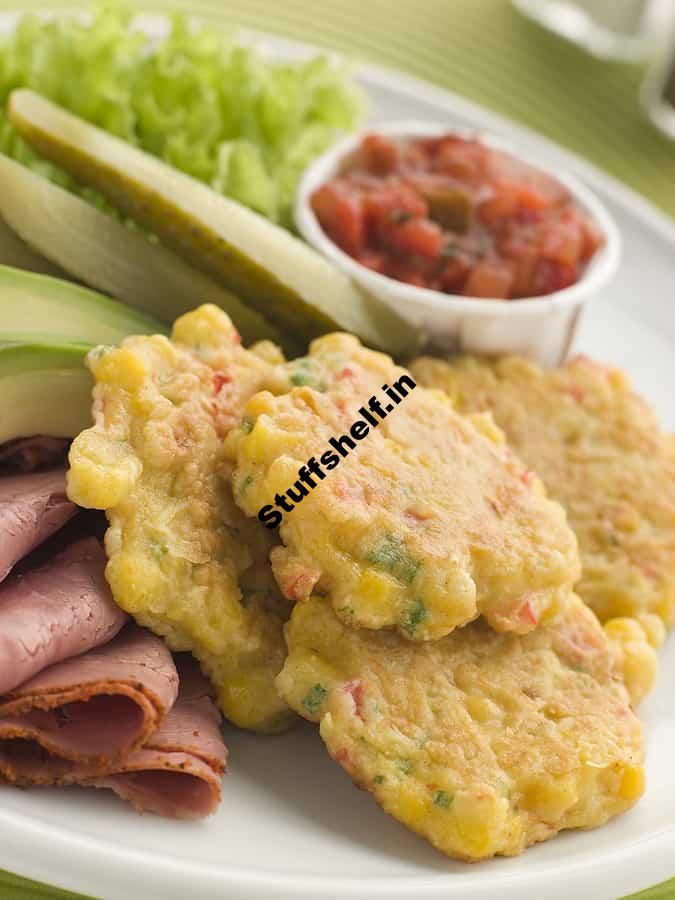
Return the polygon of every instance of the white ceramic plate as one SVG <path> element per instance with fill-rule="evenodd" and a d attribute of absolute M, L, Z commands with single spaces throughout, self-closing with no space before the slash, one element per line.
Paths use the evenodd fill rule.
<path fill-rule="evenodd" d="M 0 867 L 45 882 L 111 900 L 209 900 L 220 897 L 229 900 L 405 900 L 545 897 L 549 900 L 615 898 L 675 876 L 675 764 L 675 638 L 663 650 L 659 687 L 643 707 L 648 737 L 648 791 L 636 809 L 597 831 L 567 833 L 512 860 L 500 859 L 472 866 L 450 861 L 381 812 L 369 796 L 355 789 L 345 774 L 329 760 L 316 731 L 306 725 L 283 737 L 259 738 L 232 730 L 227 736 L 232 760 L 218 816 L 199 824 L 179 824 L 149 816 L 139 817 L 105 791 L 0 788 Z M 625 258 L 613 286 L 588 312 L 575 348 L 625 367 L 671 429 L 675 429 L 675 229 L 672 223 L 618 183 L 554 145 L 478 107 L 424 83 L 368 66 L 359 75 L 370 99 L 374 120 L 425 118 L 502 133 L 545 160 L 572 169 L 598 193 L 614 213 L 624 238 Z M 309 48 L 266 37 L 275 52 L 292 56 L 308 54 Z M 148 19 L 147 27 L 157 31 L 157 20 Z"/>

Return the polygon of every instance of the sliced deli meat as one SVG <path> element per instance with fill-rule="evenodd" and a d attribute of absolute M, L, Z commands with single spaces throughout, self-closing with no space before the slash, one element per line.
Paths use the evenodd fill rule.
<path fill-rule="evenodd" d="M 109 771 L 144 744 L 157 730 L 176 700 L 178 689 L 178 675 L 170 653 L 161 639 L 133 625 L 128 625 L 120 634 L 103 646 L 50 667 L 0 699 L 0 778 L 17 783 L 49 783 L 72 780 L 79 764 L 83 764 L 90 776 Z"/>
<path fill-rule="evenodd" d="M 0 466 L 17 470 L 21 472 L 28 473 L 47 466 L 55 466 L 65 461 L 67 450 L 70 443 L 69 439 L 38 435 L 33 437 L 15 439 L 0 446 Z"/>
<path fill-rule="evenodd" d="M 143 746 L 115 758 L 86 759 L 81 750 L 90 750 L 100 742 L 113 741 L 128 733 L 134 719 L 129 709 L 114 701 L 123 695 L 95 695 L 88 701 L 50 710 L 51 721 L 36 722 L 29 716 L 20 723 L 9 718 L 0 719 L 0 778 L 19 784 L 74 784 L 110 789 L 140 812 L 149 812 L 166 817 L 185 819 L 202 818 L 216 812 L 221 796 L 221 779 L 226 767 L 227 751 L 219 729 L 220 715 L 212 696 L 212 689 L 195 662 L 187 656 L 180 661 L 180 691 L 174 704 L 167 712 L 158 729 L 147 734 Z M 130 625 L 110 646 L 119 657 L 121 648 L 136 644 L 136 650 L 149 646 L 143 640 L 163 647 L 162 641 Z M 75 759 L 59 754 L 78 754 Z"/>
<path fill-rule="evenodd" d="M 58 530 L 76 513 L 76 506 L 66 497 L 65 470 L 60 468 L 47 471 L 0 478 L 0 581 L 4 580 L 16 563 Z"/>
<path fill-rule="evenodd" d="M 117 770 L 89 781 L 83 773 L 79 779 L 81 783 L 110 788 L 140 811 L 152 812 L 161 816 L 185 819 L 202 818 L 215 812 L 220 801 L 222 776 L 226 768 L 227 752 L 219 727 L 220 714 L 213 700 L 211 686 L 202 674 L 196 662 L 186 655 L 178 663 L 180 682 L 179 696 L 160 728 L 146 743 L 144 747 L 132 754 L 121 763 Z"/>
<path fill-rule="evenodd" d="M 72 544 L 44 565 L 20 575 L 14 575 L 0 586 L 0 699 L 49 667 L 107 643 L 120 631 L 128 617 L 115 603 L 104 576 L 106 556 L 96 538 L 85 538 Z"/>

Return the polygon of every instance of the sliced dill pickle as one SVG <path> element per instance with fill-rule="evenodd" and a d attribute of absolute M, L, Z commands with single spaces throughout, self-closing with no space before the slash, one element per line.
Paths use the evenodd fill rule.
<path fill-rule="evenodd" d="M 204 184 L 74 116 L 29 89 L 19 89 L 11 93 L 7 114 L 18 131 L 35 151 L 63 168 L 80 181 L 98 190 L 113 206 L 157 235 L 164 244 L 235 293 L 281 329 L 301 341 L 335 329 L 352 331 L 368 344 L 395 354 L 410 352 L 419 343 L 414 329 L 379 301 L 361 292 L 343 273 L 300 240 L 245 207 L 214 192 Z"/>
<path fill-rule="evenodd" d="M 227 312 L 246 343 L 267 339 L 283 345 L 287 352 L 297 351 L 298 346 L 259 314 L 241 302 L 236 296 L 188 265 L 173 253 L 71 193 L 5 156 L 0 155 L 0 215 L 16 234 L 15 242 L 25 241 L 27 245 L 77 279 L 167 323 L 193 308 L 207 302 L 216 304 Z M 139 328 L 139 333 L 145 333 L 147 328 Z"/>

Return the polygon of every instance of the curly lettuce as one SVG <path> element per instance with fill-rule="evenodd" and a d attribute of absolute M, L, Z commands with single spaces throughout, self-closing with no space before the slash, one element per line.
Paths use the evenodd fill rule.
<path fill-rule="evenodd" d="M 345 68 L 322 57 L 291 63 L 270 59 L 257 48 L 239 46 L 232 36 L 205 26 L 192 26 L 184 16 L 174 15 L 168 35 L 156 42 L 134 26 L 132 10 L 118 5 L 101 5 L 87 19 L 69 14 L 49 21 L 26 13 L 13 33 L 0 38 L 0 107 L 4 109 L 9 92 L 18 87 L 32 88 L 90 122 L 175 166 L 278 223 L 291 227 L 293 197 L 302 170 L 342 132 L 355 129 L 361 118 L 364 99 Z M 92 192 L 78 187 L 65 173 L 36 156 L 16 134 L 4 114 L 0 111 L 0 151 L 101 206 L 106 203 Z"/>

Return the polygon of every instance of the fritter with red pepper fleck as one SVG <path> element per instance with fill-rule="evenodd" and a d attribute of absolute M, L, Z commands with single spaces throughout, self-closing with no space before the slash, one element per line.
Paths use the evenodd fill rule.
<path fill-rule="evenodd" d="M 257 523 L 247 520 L 234 503 L 230 484 L 222 477 L 223 437 L 239 422 L 246 399 L 262 387 L 287 386 L 280 352 L 268 342 L 246 351 L 227 315 L 213 305 L 206 305 L 176 320 L 170 340 L 162 336 L 128 337 L 120 347 L 96 348 L 86 359 L 95 379 L 94 400 L 95 425 L 77 436 L 70 450 L 69 497 L 82 506 L 105 510 L 110 523 L 105 542 L 108 559 L 106 574 L 116 602 L 139 622 L 165 638 L 172 650 L 191 650 L 214 683 L 224 715 L 239 726 L 260 731 L 279 731 L 295 718 L 274 689 L 274 680 L 285 658 L 283 623 L 288 607 L 277 588 L 267 559 L 273 536 Z"/>
<path fill-rule="evenodd" d="M 516 454 L 542 478 L 551 496 L 565 507 L 570 524 L 577 535 L 582 561 L 582 576 L 576 590 L 603 621 L 616 616 L 635 616 L 645 613 L 657 614 L 669 626 L 675 622 L 675 459 L 673 437 L 662 432 L 653 411 L 631 388 L 629 380 L 620 370 L 580 357 L 548 373 L 525 359 L 507 357 L 495 360 L 459 357 L 446 361 L 424 357 L 412 363 L 411 369 L 421 384 L 445 390 L 462 413 L 491 412 Z"/>
<path fill-rule="evenodd" d="M 320 725 L 320 732 L 331 756 L 392 815 L 450 856 L 472 861 L 496 855 L 516 855 L 532 844 L 554 837 L 562 829 L 595 827 L 632 806 L 643 792 L 643 744 L 640 723 L 631 709 L 628 694 L 614 667 L 614 651 L 594 613 L 572 594 L 554 610 L 550 609 L 538 628 L 524 636 L 494 632 L 482 618 L 438 641 L 415 644 L 392 632 L 359 630 L 345 627 L 323 597 L 296 604 L 286 630 L 289 656 L 277 681 L 281 694 L 300 715 Z"/>
<path fill-rule="evenodd" d="M 371 629 L 394 628 L 411 641 L 436 639 L 482 614 L 496 630 L 524 633 L 534 628 L 542 614 L 558 597 L 566 596 L 580 573 L 576 542 L 560 506 L 546 497 L 543 486 L 510 452 L 489 417 L 459 416 L 444 393 L 415 386 L 410 374 L 386 356 L 363 347 L 354 336 L 334 333 L 314 341 L 309 355 L 286 366 L 294 389 L 280 397 L 263 391 L 250 400 L 243 412 L 243 425 L 229 434 L 225 449 L 234 465 L 234 499 L 249 516 L 276 517 L 283 544 L 271 549 L 272 568 L 285 596 L 294 601 L 305 601 L 313 592 L 328 595 L 338 617 L 348 625 Z"/>

